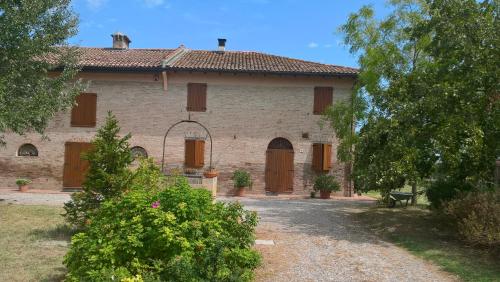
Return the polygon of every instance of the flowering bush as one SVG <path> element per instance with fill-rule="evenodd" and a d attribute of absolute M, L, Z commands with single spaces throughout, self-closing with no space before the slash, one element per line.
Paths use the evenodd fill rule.
<path fill-rule="evenodd" d="M 211 193 L 203 189 L 192 189 L 185 179 L 176 179 L 175 183 L 159 192 L 137 185 L 133 187 L 120 198 L 111 199 L 103 202 L 98 213 L 93 216 L 85 231 L 73 236 L 70 250 L 65 257 L 64 262 L 68 269 L 67 281 L 247 281 L 251 280 L 255 269 L 261 260 L 259 254 L 250 248 L 254 241 L 254 230 L 258 219 L 254 212 L 245 211 L 239 203 L 212 203 Z"/>

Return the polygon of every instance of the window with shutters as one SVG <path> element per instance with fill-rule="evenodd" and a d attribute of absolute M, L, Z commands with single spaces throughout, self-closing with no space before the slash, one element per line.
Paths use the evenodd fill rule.
<path fill-rule="evenodd" d="M 76 105 L 72 108 L 71 117 L 71 126 L 76 127 L 96 127 L 96 111 L 97 95 L 94 93 L 82 93 L 76 97 Z"/>
<path fill-rule="evenodd" d="M 207 84 L 199 83 L 188 83 L 188 88 L 187 86 L 188 91 L 187 96 L 187 111 L 198 112 L 204 112 L 206 111 L 207 89 Z"/>
<path fill-rule="evenodd" d="M 185 139 L 185 167 L 190 168 L 202 168 L 204 165 L 204 152 L 205 142 L 204 140 L 196 139 Z"/>
<path fill-rule="evenodd" d="M 313 114 L 318 115 L 322 114 L 328 107 L 332 105 L 333 99 L 333 88 L 331 87 L 315 87 L 314 90 L 314 105 Z"/>
<path fill-rule="evenodd" d="M 319 172 L 329 171 L 332 167 L 331 162 L 331 157 L 332 145 L 330 144 L 318 143 L 314 143 L 313 146 L 313 157 L 312 166 L 314 171 Z"/>

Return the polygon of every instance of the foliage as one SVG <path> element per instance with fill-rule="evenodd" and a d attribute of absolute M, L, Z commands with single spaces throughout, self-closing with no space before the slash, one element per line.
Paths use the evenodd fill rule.
<path fill-rule="evenodd" d="M 234 182 L 234 186 L 239 188 L 243 187 L 247 187 L 251 186 L 252 183 L 250 174 L 247 171 L 241 169 L 234 171 L 232 179 Z"/>
<path fill-rule="evenodd" d="M 355 142 L 353 173 L 355 182 L 359 185 L 361 190 L 376 189 L 387 191 L 404 184 L 406 180 L 413 182 L 437 173 L 463 183 L 470 183 L 476 186 L 491 182 L 496 157 L 500 154 L 500 98 L 498 100 L 500 51 L 497 47 L 499 43 L 498 1 L 454 0 L 450 1 L 438 0 L 425 1 L 415 0 L 391 0 L 393 11 L 386 17 L 380 20 L 375 17 L 373 9 L 367 6 L 350 16 L 348 22 L 340 28 L 345 33 L 345 41 L 353 54 L 359 54 L 360 73 L 355 90 L 357 97 L 364 97 L 368 106 L 360 121 L 359 136 Z M 344 110 L 344 114 L 332 115 L 337 123 L 347 120 L 352 111 Z"/>
<path fill-rule="evenodd" d="M 443 204 L 455 198 L 473 190 L 473 186 L 467 183 L 460 182 L 450 178 L 446 179 L 439 179 L 432 183 L 426 191 L 426 195 L 430 203 L 431 207 L 436 208 L 441 208 Z"/>
<path fill-rule="evenodd" d="M 109 281 L 112 277 L 117 281 L 134 278 L 138 281 L 205 281 L 250 281 L 253 276 L 252 270 L 258 266 L 260 258 L 257 252 L 251 249 L 254 241 L 254 230 L 258 220 L 255 212 L 245 211 L 239 203 L 213 203 L 211 194 L 203 189 L 192 189 L 185 180 L 179 180 L 174 185 L 155 193 L 146 187 L 136 187 L 123 195 L 121 199 L 114 198 L 104 202 L 86 230 L 73 236 L 71 247 L 64 260 L 69 272 L 67 277 L 68 281 Z"/>
<path fill-rule="evenodd" d="M 340 185 L 337 181 L 335 177 L 332 175 L 323 174 L 317 177 L 316 178 L 313 187 L 315 191 L 328 191 L 330 192 L 335 191 L 339 191 L 340 189 Z"/>
<path fill-rule="evenodd" d="M 31 183 L 31 180 L 27 179 L 23 179 L 21 178 L 22 179 L 17 179 L 16 181 L 16 185 L 21 186 L 27 185 Z"/>
<path fill-rule="evenodd" d="M 353 152 L 352 148 L 358 141 L 358 135 L 355 131 L 356 127 L 360 126 L 365 116 L 365 112 L 367 107 L 367 101 L 357 90 L 352 92 L 350 99 L 340 101 L 329 107 L 324 111 L 322 119 L 328 122 L 335 132 L 336 137 L 339 141 L 337 148 L 337 159 L 345 163 L 353 160 Z"/>
<path fill-rule="evenodd" d="M 80 228 L 84 227 L 86 222 L 99 207 L 100 203 L 108 199 L 120 196 L 127 187 L 133 176 L 128 167 L 132 163 L 132 158 L 129 147 L 128 140 L 131 138 L 129 134 L 123 137 L 118 136 L 120 130 L 117 119 L 109 112 L 104 126 L 99 129 L 92 143 L 92 148 L 82 157 L 89 161 L 89 167 L 83 185 L 83 191 L 72 194 L 71 201 L 65 203 L 64 208 L 66 212 L 65 216 L 68 222 Z"/>
<path fill-rule="evenodd" d="M 78 54 L 75 48 L 63 47 L 66 40 L 77 33 L 77 18 L 71 9 L 69 0 L 6 0 L 0 2 L 0 133 L 8 131 L 21 134 L 31 131 L 42 132 L 55 113 L 70 107 L 74 102 L 74 98 L 82 88 L 81 82 L 73 80 L 78 70 L 77 64 Z M 48 73 L 57 70 L 58 75 L 54 76 Z M 0 143 L 4 142 L 0 135 Z"/>
<path fill-rule="evenodd" d="M 450 201 L 446 204 L 444 209 L 446 213 L 452 217 L 457 224 L 459 232 L 469 243 L 500 247 L 500 190 L 497 191 L 473 192 Z"/>

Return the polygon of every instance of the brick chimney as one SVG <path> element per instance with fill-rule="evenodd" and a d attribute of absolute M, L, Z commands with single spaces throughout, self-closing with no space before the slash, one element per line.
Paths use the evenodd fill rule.
<path fill-rule="evenodd" d="M 225 51 L 225 49 L 226 39 L 222 38 L 219 38 L 218 41 L 218 51 L 223 51 L 221 52 Z"/>
<path fill-rule="evenodd" d="M 113 39 L 113 48 L 116 49 L 128 49 L 129 47 L 129 43 L 131 43 L 131 41 L 128 37 L 128 36 L 122 33 L 118 32 L 115 33 L 111 35 Z"/>

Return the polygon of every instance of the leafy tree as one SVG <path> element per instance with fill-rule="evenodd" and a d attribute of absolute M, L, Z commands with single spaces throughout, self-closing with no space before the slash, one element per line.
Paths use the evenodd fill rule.
<path fill-rule="evenodd" d="M 0 5 L 0 133 L 10 131 L 20 134 L 33 130 L 42 134 L 51 117 L 57 112 L 65 109 L 73 104 L 75 95 L 79 93 L 81 86 L 79 82 L 72 81 L 78 70 L 76 63 L 78 55 L 74 48 L 62 47 L 67 39 L 77 33 L 77 18 L 70 8 L 70 0 L 2 0 Z M 56 77 L 48 73 L 60 66 L 64 66 Z M 0 135 L 0 143 L 4 142 Z"/>
<path fill-rule="evenodd" d="M 71 201 L 65 204 L 64 208 L 66 212 L 65 216 L 68 222 L 80 228 L 84 227 L 89 219 L 94 215 L 99 208 L 101 203 L 105 200 L 120 197 L 127 188 L 130 182 L 133 177 L 133 173 L 128 168 L 132 161 L 132 156 L 129 147 L 128 141 L 130 138 L 130 133 L 123 137 L 118 136 L 120 129 L 116 117 L 109 112 L 105 125 L 99 129 L 95 138 L 92 142 L 93 148 L 82 157 L 89 161 L 89 168 L 82 186 L 83 192 L 74 193 L 71 197 Z M 143 179 L 144 182 L 147 183 L 148 179 Z"/>
<path fill-rule="evenodd" d="M 346 110 L 345 104 L 335 105 L 327 116 L 337 133 L 341 123 L 354 115 L 359 118 L 360 128 L 357 138 L 343 137 L 347 145 L 355 144 L 353 175 L 357 188 L 366 190 L 377 189 L 386 192 L 402 186 L 407 179 L 415 185 L 418 180 L 438 172 L 463 182 L 470 182 L 476 185 L 490 181 L 493 174 L 494 162 L 499 153 L 500 123 L 498 91 L 499 85 L 498 14 L 498 3 L 493 1 L 392 0 L 393 12 L 384 19 L 376 19 L 372 8 L 367 6 L 349 17 L 348 22 L 340 28 L 345 34 L 345 41 L 353 54 L 359 54 L 360 72 L 353 100 L 364 99 L 369 107 L 359 113 L 354 110 Z M 337 134 L 342 140 L 343 134 Z"/>

